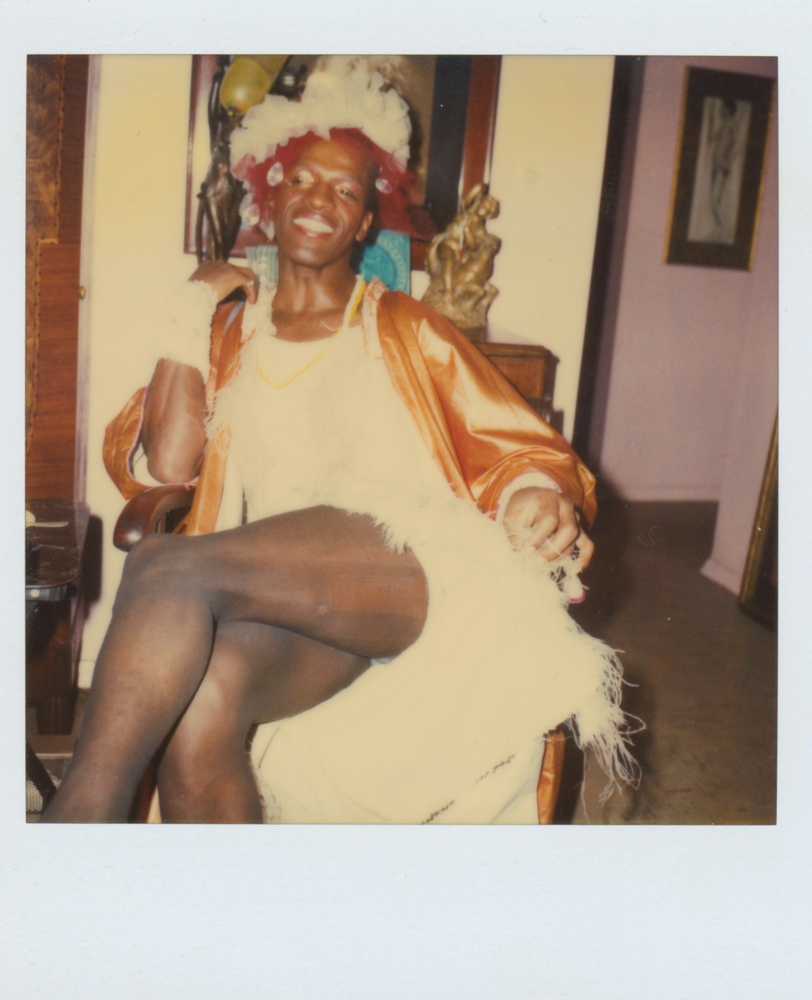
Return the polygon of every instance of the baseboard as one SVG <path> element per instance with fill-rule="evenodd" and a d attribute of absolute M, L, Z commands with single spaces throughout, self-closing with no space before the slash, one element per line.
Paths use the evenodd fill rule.
<path fill-rule="evenodd" d="M 717 562 L 712 557 L 705 562 L 700 571 L 703 576 L 715 583 L 727 589 L 737 596 L 740 591 L 742 574 L 731 569 Z"/>
<path fill-rule="evenodd" d="M 658 484 L 624 484 L 622 489 L 612 481 L 611 477 L 607 477 L 608 484 L 615 492 L 619 499 L 628 502 L 652 503 L 657 502 L 690 503 L 719 503 L 719 491 L 700 484 L 691 485 L 679 484 L 668 485 Z"/>

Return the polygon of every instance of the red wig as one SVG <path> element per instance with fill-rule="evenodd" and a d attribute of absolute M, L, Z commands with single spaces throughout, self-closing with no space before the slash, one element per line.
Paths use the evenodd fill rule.
<path fill-rule="evenodd" d="M 375 196 L 372 200 L 375 213 L 374 227 L 396 231 L 418 239 L 430 239 L 433 234 L 433 227 L 426 211 L 420 204 L 421 196 L 415 185 L 413 175 L 399 165 L 394 156 L 384 151 L 357 128 L 332 128 L 329 133 L 330 139 L 348 148 L 361 152 L 376 168 Z M 294 137 L 278 147 L 273 155 L 259 164 L 253 155 L 243 157 L 233 168 L 234 175 L 245 183 L 258 216 L 258 223 L 264 230 L 270 222 L 270 193 L 275 185 L 269 178 L 270 171 L 286 176 L 304 149 L 323 138 L 311 130 L 303 135 Z"/>

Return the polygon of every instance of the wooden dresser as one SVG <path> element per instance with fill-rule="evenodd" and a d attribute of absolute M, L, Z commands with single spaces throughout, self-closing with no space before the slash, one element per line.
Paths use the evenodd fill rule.
<path fill-rule="evenodd" d="M 486 340 L 475 344 L 494 364 L 536 411 L 560 433 L 563 425 L 563 414 L 553 408 L 556 357 L 542 345 L 501 343 Z"/>

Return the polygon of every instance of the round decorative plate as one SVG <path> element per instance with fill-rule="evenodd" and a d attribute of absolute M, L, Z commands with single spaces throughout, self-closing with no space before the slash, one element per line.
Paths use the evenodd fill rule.
<path fill-rule="evenodd" d="M 360 272 L 367 283 L 377 276 L 389 289 L 409 292 L 410 284 L 410 242 L 407 236 L 387 230 L 380 230 L 374 243 L 366 247 L 361 261 Z"/>

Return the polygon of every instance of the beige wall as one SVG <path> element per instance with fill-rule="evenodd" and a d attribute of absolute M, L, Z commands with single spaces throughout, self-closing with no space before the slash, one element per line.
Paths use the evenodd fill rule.
<path fill-rule="evenodd" d="M 538 56 L 511 56 L 503 58 L 491 186 L 492 192 L 501 202 L 501 215 L 490 227 L 503 241 L 493 279 L 500 292 L 491 309 L 490 320 L 506 332 L 498 339 L 509 340 L 515 334 L 547 346 L 559 358 L 555 397 L 556 408 L 564 411 L 564 436 L 572 435 L 602 180 L 614 66 L 614 57 Z"/>
<path fill-rule="evenodd" d="M 191 61 L 189 56 L 104 56 L 93 59 L 83 270 L 88 291 L 82 316 L 90 357 L 88 499 L 95 514 L 103 519 L 105 540 L 102 600 L 93 608 L 85 633 L 81 682 L 87 684 L 106 626 L 123 559 L 109 541 L 122 501 L 103 469 L 100 456 L 104 426 L 133 391 L 150 377 L 157 347 L 150 336 L 154 311 L 192 270 L 195 260 L 182 252 Z M 555 402 L 565 413 L 565 434 L 571 432 L 578 381 L 614 63 L 610 57 L 506 57 L 503 62 L 491 188 L 502 204 L 501 216 L 490 227 L 504 240 L 493 279 L 501 291 L 490 316 L 506 340 L 518 336 L 544 344 L 559 357 Z"/>
<path fill-rule="evenodd" d="M 150 336 L 155 309 L 194 268 L 194 258 L 183 253 L 183 234 L 191 58 L 187 56 L 97 56 L 92 61 L 91 124 L 88 147 L 82 268 L 87 291 L 82 319 L 90 357 L 90 382 L 87 496 L 93 513 L 102 519 L 104 536 L 102 600 L 92 608 L 83 643 L 80 684 L 87 684 L 107 623 L 124 556 L 111 545 L 112 529 L 123 501 L 102 467 L 101 452 L 104 427 L 132 392 L 150 378 L 157 348 Z"/>

